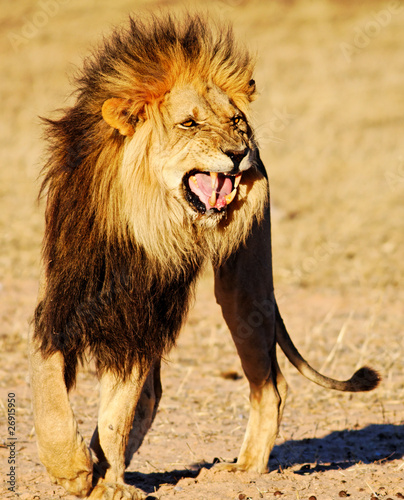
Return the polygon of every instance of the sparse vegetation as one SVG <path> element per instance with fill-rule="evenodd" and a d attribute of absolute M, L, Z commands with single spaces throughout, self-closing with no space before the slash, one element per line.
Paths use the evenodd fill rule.
<path fill-rule="evenodd" d="M 208 468 L 196 471 L 216 457 L 230 459 L 237 455 L 247 420 L 247 387 L 233 345 L 214 302 L 209 272 L 201 282 L 195 308 L 163 372 L 164 395 L 153 429 L 131 464 L 128 478 L 154 498 L 202 499 L 271 498 L 332 498 L 346 495 L 357 500 L 403 498 L 404 408 L 404 293 L 401 286 L 404 279 L 404 143 L 402 136 L 404 110 L 403 3 L 391 1 L 345 2 L 329 0 L 261 1 L 257 0 L 198 1 L 192 5 L 232 20 L 241 39 L 257 52 L 256 82 L 261 95 L 255 105 L 256 133 L 272 184 L 274 272 L 279 304 L 288 327 L 301 352 L 314 366 L 342 379 L 364 363 L 374 366 L 383 376 L 382 386 L 372 393 L 350 395 L 328 392 L 305 381 L 282 356 L 280 361 L 290 389 L 277 447 L 272 457 L 270 475 L 216 473 Z M 49 0 L 34 2 L 22 0 L 0 6 L 1 95 L 2 99 L 0 189 L 0 415 L 5 414 L 8 391 L 17 394 L 17 475 L 19 498 L 48 500 L 67 497 L 61 488 L 51 487 L 37 456 L 33 432 L 26 355 L 26 336 L 35 301 L 43 223 L 43 204 L 36 205 L 43 148 L 39 115 L 50 116 L 53 110 L 69 104 L 69 77 L 95 41 L 114 24 L 125 21 L 127 13 L 160 6 L 160 2 L 132 0 L 86 2 Z M 80 425 L 87 440 L 91 435 L 97 415 L 96 381 L 91 366 L 82 371 L 73 402 L 83 420 Z M 0 438 L 5 446 L 7 431 L 3 417 Z M 169 9 L 181 8 L 181 1 L 163 2 Z M 8 450 L 1 446 L 0 455 L 6 459 Z M 13 497 L 5 488 L 1 498 Z"/>

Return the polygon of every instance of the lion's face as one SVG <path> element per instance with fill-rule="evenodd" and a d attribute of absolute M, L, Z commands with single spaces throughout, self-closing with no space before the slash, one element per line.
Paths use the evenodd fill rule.
<path fill-rule="evenodd" d="M 157 163 L 162 170 L 163 181 L 169 190 L 183 205 L 185 209 L 195 218 L 220 220 L 230 204 L 237 196 L 238 187 L 242 179 L 243 173 L 253 166 L 254 146 L 251 137 L 252 133 L 245 116 L 222 90 L 215 86 L 201 83 L 199 87 L 188 85 L 174 88 L 166 97 L 160 110 L 162 114 L 165 131 L 162 139 L 155 152 Z"/>

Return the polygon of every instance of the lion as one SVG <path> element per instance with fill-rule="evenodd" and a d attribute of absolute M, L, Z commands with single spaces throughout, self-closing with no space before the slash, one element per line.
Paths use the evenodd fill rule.
<path fill-rule="evenodd" d="M 206 263 L 213 263 L 216 297 L 237 348 L 245 376 L 249 380 L 251 409 L 245 436 L 236 464 L 219 464 L 229 470 L 267 472 L 269 456 L 278 432 L 288 387 L 277 362 L 276 343 L 305 377 L 324 387 L 345 391 L 369 391 L 378 385 L 379 375 L 369 367 L 360 368 L 349 381 L 337 381 L 319 374 L 300 355 L 286 331 L 275 300 L 272 274 L 269 184 L 250 120 L 250 105 L 257 93 L 253 76 L 254 62 L 247 49 L 236 43 L 231 27 L 214 23 L 202 16 L 188 14 L 182 20 L 166 14 L 143 21 L 131 17 L 128 28 L 115 31 L 87 61 L 77 81 L 76 102 L 58 119 L 46 121 L 49 152 L 40 193 L 46 193 L 46 221 L 39 297 L 30 338 L 30 367 L 36 433 L 40 458 L 52 480 L 76 496 L 94 499 L 143 498 L 142 493 L 124 482 L 124 472 L 153 422 L 162 393 L 160 377 L 161 359 L 175 343 L 187 313 L 196 281 Z M 100 382 L 100 401 L 98 423 L 88 448 L 81 436 L 69 400 L 69 390 L 74 386 L 78 364 L 93 358 Z"/>

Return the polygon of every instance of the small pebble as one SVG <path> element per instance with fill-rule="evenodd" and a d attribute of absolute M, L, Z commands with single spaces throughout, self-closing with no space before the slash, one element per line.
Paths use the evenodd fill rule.
<path fill-rule="evenodd" d="M 239 493 L 238 500 L 246 500 L 246 498 L 247 498 L 245 494 L 241 493 L 240 495 Z"/>
<path fill-rule="evenodd" d="M 317 500 L 316 496 L 313 495 L 309 497 L 309 500 Z"/>
<path fill-rule="evenodd" d="M 347 497 L 351 496 L 345 491 L 343 490 L 339 492 L 339 497 Z"/>
<path fill-rule="evenodd" d="M 240 374 L 236 371 L 230 370 L 229 371 L 221 372 L 221 377 L 228 380 L 238 380 L 242 378 Z"/>
<path fill-rule="evenodd" d="M 274 496 L 277 497 L 279 497 L 283 495 L 284 494 L 280 491 L 278 490 L 274 492 Z"/>

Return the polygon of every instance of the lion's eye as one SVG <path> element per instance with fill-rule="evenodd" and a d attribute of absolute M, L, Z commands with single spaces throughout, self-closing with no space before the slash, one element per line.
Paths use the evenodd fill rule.
<path fill-rule="evenodd" d="M 191 128 L 197 126 L 197 123 L 192 119 L 188 119 L 180 124 L 182 127 L 187 128 Z"/>
<path fill-rule="evenodd" d="M 234 116 L 232 119 L 232 121 L 234 125 L 238 125 L 242 120 L 242 117 L 240 116 Z"/>

